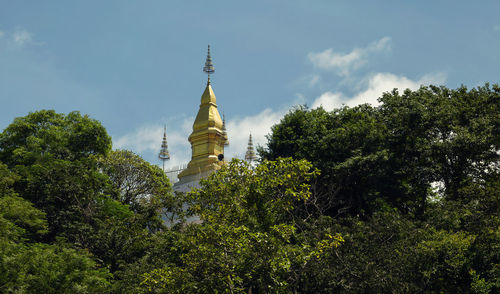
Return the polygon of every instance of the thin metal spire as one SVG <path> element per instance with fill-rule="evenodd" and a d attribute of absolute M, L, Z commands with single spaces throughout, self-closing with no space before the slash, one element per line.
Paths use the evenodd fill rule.
<path fill-rule="evenodd" d="M 166 125 L 164 125 L 164 131 L 163 138 L 160 151 L 158 156 L 161 161 L 162 161 L 163 166 L 163 170 L 165 173 L 165 162 L 170 159 L 170 155 L 169 154 L 167 141 L 166 134 Z"/>
<path fill-rule="evenodd" d="M 255 153 L 252 140 L 252 136 L 250 132 L 249 138 L 247 150 L 245 156 L 245 160 L 251 163 L 253 161 L 257 160 L 257 157 Z"/>
<path fill-rule="evenodd" d="M 208 76 L 208 82 L 206 83 L 210 84 L 210 74 L 213 74 L 215 71 L 210 53 L 210 45 L 208 45 L 208 51 L 206 60 L 205 65 L 203 69 L 203 73 L 204 71 Z"/>

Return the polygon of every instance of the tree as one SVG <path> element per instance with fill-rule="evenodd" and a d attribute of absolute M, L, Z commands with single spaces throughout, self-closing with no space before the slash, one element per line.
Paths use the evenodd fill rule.
<path fill-rule="evenodd" d="M 168 209 L 172 209 L 174 205 L 174 198 L 168 178 L 160 168 L 147 162 L 137 155 L 130 151 L 124 150 L 115 150 L 104 156 L 98 158 L 99 166 L 103 173 L 109 176 L 113 189 L 112 198 L 119 201 L 123 204 L 128 205 L 133 212 L 142 217 L 142 220 L 149 229 L 155 230 L 163 227 L 163 220 L 159 217 Z"/>
<path fill-rule="evenodd" d="M 465 86 L 454 90 L 436 86 L 422 87 L 415 91 L 407 90 L 402 93 L 396 90 L 384 94 L 380 99 L 381 105 L 377 107 L 363 105 L 352 108 L 345 107 L 329 112 L 319 109 L 298 108 L 291 111 L 272 129 L 266 148 L 260 148 L 261 156 L 268 159 L 290 156 L 296 159 L 306 158 L 322 171 L 311 198 L 319 199 L 317 203 L 332 204 L 333 209 L 319 212 L 332 217 L 319 216 L 315 221 L 309 221 L 303 229 L 309 235 L 326 228 L 342 233 L 346 243 L 318 262 L 305 267 L 300 278 L 301 292 L 395 292 L 411 292 L 496 293 L 500 289 L 499 270 L 500 223 L 499 210 L 499 127 L 500 87 L 487 85 L 469 90 Z M 346 209 L 350 214 L 339 214 Z"/>
<path fill-rule="evenodd" d="M 2 273 L 0 276 L 0 288 L 2 292 L 39 293 L 89 293 L 106 292 L 111 289 L 110 284 L 111 276 L 106 269 L 99 268 L 94 260 L 88 254 L 81 251 L 70 248 L 64 245 L 51 245 L 37 243 L 33 244 L 16 244 L 5 251 L 1 253 Z"/>
<path fill-rule="evenodd" d="M 34 207 L 32 203 L 16 195 L 12 187 L 20 178 L 6 168 L 5 164 L 0 163 L 0 292 L 13 293 L 78 293 L 101 292 L 109 290 L 111 276 L 107 270 L 99 267 L 89 254 L 79 250 L 72 249 L 69 245 L 60 242 L 52 245 L 37 242 L 47 231 L 47 222 L 45 213 Z"/>
<path fill-rule="evenodd" d="M 0 236 L 4 237 L 3 242 L 30 240 L 35 240 L 47 232 L 47 222 L 45 218 L 45 213 L 33 207 L 32 203 L 18 196 L 14 191 L 12 187 L 19 177 L 7 169 L 5 165 L 0 162 Z"/>
<path fill-rule="evenodd" d="M 394 202 L 391 197 L 397 194 L 392 170 L 389 162 L 388 153 L 383 144 L 386 134 L 385 126 L 378 121 L 377 110 L 367 105 L 352 108 L 346 107 L 328 112 L 321 108 L 310 110 L 304 107 L 295 108 L 287 114 L 277 125 L 273 126 L 271 134 L 267 137 L 268 141 L 266 148 L 260 148 L 259 152 L 264 159 L 273 160 L 282 156 L 290 156 L 296 159 L 305 159 L 311 162 L 315 168 L 321 169 L 321 175 L 313 189 L 316 193 L 312 196 L 317 198 L 318 206 L 323 209 L 318 214 L 326 213 L 331 216 L 335 216 L 349 213 L 353 215 L 360 214 L 370 214 L 378 205 L 376 201 L 379 198 Z"/>
<path fill-rule="evenodd" d="M 407 90 L 401 95 L 396 89 L 390 93 L 385 93 L 379 100 L 383 103 L 380 107 L 381 116 L 390 131 L 387 141 L 390 150 L 406 169 L 402 171 L 409 184 L 417 193 L 424 194 L 432 182 L 438 181 L 443 183 L 445 196 L 452 199 L 457 199 L 460 195 L 459 190 L 471 182 L 481 181 L 490 174 L 499 172 L 499 147 L 500 137 L 498 113 L 500 112 L 500 86 L 494 85 L 492 89 L 488 84 L 484 86 L 469 90 L 463 86 L 455 90 L 451 90 L 445 87 L 422 87 L 416 91 Z"/>
<path fill-rule="evenodd" d="M 159 215 L 160 207 L 169 196 L 164 194 L 168 192 L 169 184 L 165 177 L 161 177 L 159 172 L 142 161 L 138 167 L 126 176 L 140 179 L 144 174 L 134 174 L 134 172 L 145 171 L 149 173 L 148 183 L 152 188 L 144 193 L 154 192 L 154 197 L 141 199 L 139 195 L 130 201 L 119 197 L 119 189 L 111 179 L 115 180 L 121 176 L 119 168 L 111 172 L 108 168 L 113 165 L 100 165 L 105 162 L 109 163 L 119 159 L 112 157 L 106 159 L 107 154 L 111 154 L 111 140 L 106 131 L 99 122 L 73 111 L 67 115 L 56 113 L 52 111 L 42 110 L 14 120 L 0 135 L 0 157 L 18 178 L 13 185 L 14 192 L 46 215 L 48 226 L 48 233 L 41 236 L 41 241 L 51 244 L 62 238 L 76 249 L 85 249 L 94 254 L 96 259 L 108 266 L 114 273 L 125 263 L 132 262 L 144 254 L 147 242 L 152 230 L 156 230 L 163 225 Z M 137 157 L 132 157 L 131 166 L 140 161 Z"/>
<path fill-rule="evenodd" d="M 294 205 L 307 200 L 310 195 L 308 182 L 316 173 L 306 161 L 292 161 L 288 159 L 280 159 L 274 162 L 265 161 L 254 169 L 246 162 L 234 160 L 206 180 L 201 181 L 202 188 L 187 195 L 191 212 L 200 217 L 202 224 L 190 224 L 183 228 L 182 251 L 179 260 L 171 259 L 169 263 L 144 275 L 143 287 L 148 291 L 187 293 L 224 292 L 241 293 L 249 291 L 266 292 L 290 292 L 298 287 L 296 278 L 303 266 L 321 259 L 324 254 L 332 248 L 339 246 L 343 240 L 340 235 L 326 232 L 318 233 L 319 237 L 302 242 L 296 241 L 300 234 L 293 215 Z"/>
<path fill-rule="evenodd" d="M 111 147 L 111 140 L 100 123 L 86 116 L 82 116 L 77 112 L 71 112 L 66 116 L 50 110 L 42 110 L 14 120 L 0 135 L 0 159 L 11 169 L 20 176 L 14 187 L 15 191 L 22 197 L 32 202 L 38 208 L 45 212 L 48 218 L 49 228 L 48 240 L 54 239 L 56 235 L 64 236 L 76 243 L 85 243 L 86 233 L 91 225 L 92 216 L 97 212 L 99 203 L 97 199 L 102 196 L 107 184 L 107 178 L 97 170 L 96 162 L 89 158 L 90 155 L 107 154 Z"/>
<path fill-rule="evenodd" d="M 11 168 L 17 165 L 22 165 L 27 166 L 50 159 L 75 160 L 85 158 L 92 154 L 107 154 L 111 149 L 111 139 L 102 125 L 97 121 L 86 116 L 81 116 L 79 112 L 72 112 L 67 115 L 59 114 L 52 110 L 43 110 L 31 113 L 24 117 L 19 117 L 3 131 L 0 137 L 0 160 L 6 164 Z"/>
<path fill-rule="evenodd" d="M 405 212 L 420 216 L 424 214 L 428 198 L 433 195 L 432 188 L 436 183 L 442 183 L 444 187 L 442 194 L 451 199 L 460 198 L 460 189 L 471 183 L 484 181 L 490 174 L 499 172 L 499 136 L 500 88 L 497 84 L 491 88 L 487 85 L 470 90 L 464 87 L 454 90 L 443 87 L 422 87 L 416 91 L 406 90 L 402 95 L 396 90 L 384 94 L 380 99 L 381 105 L 375 108 L 364 104 L 353 108 L 344 107 L 328 113 L 321 108 L 310 110 L 304 107 L 294 109 L 272 128 L 266 147 L 259 150 L 263 158 L 272 160 L 282 156 L 290 156 L 296 159 L 307 159 L 323 173 L 318 181 L 318 195 L 322 203 L 331 204 L 333 208 L 327 213 L 333 217 L 343 211 L 349 211 L 351 215 L 369 215 L 385 202 Z"/>

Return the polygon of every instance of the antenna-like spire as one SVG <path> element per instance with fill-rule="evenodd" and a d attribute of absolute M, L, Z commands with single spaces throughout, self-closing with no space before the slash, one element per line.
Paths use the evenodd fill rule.
<path fill-rule="evenodd" d="M 166 134 L 166 124 L 164 127 L 164 131 L 163 138 L 158 158 L 162 161 L 163 165 L 163 171 L 165 171 L 165 162 L 170 159 L 170 155 L 169 154 L 167 141 Z"/>
<path fill-rule="evenodd" d="M 252 137 L 251 133 L 250 132 L 249 138 L 247 150 L 245 156 L 245 160 L 251 163 L 252 161 L 257 160 L 257 157 L 254 150 L 253 146 Z"/>
<path fill-rule="evenodd" d="M 208 45 L 208 51 L 206 60 L 205 65 L 203 69 L 203 73 L 204 71 L 208 76 L 208 84 L 210 84 L 210 74 L 213 74 L 215 71 L 212 61 L 212 59 L 210 53 L 210 45 Z"/>
<path fill-rule="evenodd" d="M 224 141 L 224 145 L 227 146 L 229 145 L 229 142 L 226 128 L 225 119 L 225 115 L 223 111 L 223 117 L 222 132 Z"/>

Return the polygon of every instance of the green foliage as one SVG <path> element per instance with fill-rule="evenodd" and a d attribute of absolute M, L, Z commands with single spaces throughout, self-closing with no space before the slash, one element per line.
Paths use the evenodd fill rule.
<path fill-rule="evenodd" d="M 3 248 L 0 261 L 0 267 L 2 270 L 0 276 L 0 290 L 5 293 L 87 293 L 106 292 L 110 289 L 110 285 L 109 281 L 111 277 L 107 270 L 98 268 L 95 261 L 92 260 L 89 255 L 84 252 L 64 247 L 63 245 L 49 245 L 37 243 L 28 245 L 18 244 L 12 244 L 7 248 Z"/>
<path fill-rule="evenodd" d="M 202 188 L 187 195 L 191 212 L 200 217 L 201 224 L 189 224 L 182 231 L 182 252 L 179 260 L 145 274 L 142 284 L 147 291 L 186 293 L 229 292 L 241 293 L 249 291 L 286 293 L 296 288 L 294 277 L 299 274 L 301 265 L 320 260 L 326 253 L 339 246 L 344 241 L 340 235 L 330 235 L 322 234 L 318 239 L 307 239 L 307 244 L 295 242 L 299 235 L 293 214 L 294 204 L 307 201 L 310 195 L 308 182 L 317 174 L 306 161 L 293 161 L 289 159 L 280 159 L 274 162 L 264 162 L 254 169 L 245 162 L 235 160 L 205 180 L 201 181 Z"/>
<path fill-rule="evenodd" d="M 80 248 L 91 253 L 84 256 L 74 257 L 58 255 L 54 258 L 80 259 L 91 276 L 99 273 L 89 271 L 93 267 L 100 273 L 98 266 L 106 266 L 114 273 L 124 265 L 135 261 L 145 254 L 152 231 L 157 230 L 163 226 L 160 213 L 165 203 L 164 199 L 169 199 L 170 187 L 165 175 L 130 152 L 111 152 L 111 140 L 100 123 L 76 112 L 66 115 L 43 110 L 18 118 L 0 134 L 0 157 L 8 166 L 0 165 L 0 192 L 8 195 L 0 199 L 2 205 L 1 226 L 11 237 L 5 244 L 16 242 L 37 242 L 41 241 L 47 244 L 32 244 L 26 251 L 42 248 L 40 254 L 52 254 L 50 250 L 57 253 L 67 247 L 52 243 L 62 238 L 76 249 L 75 254 L 80 255 Z M 132 186 L 142 182 L 132 199 L 120 198 L 120 187 L 115 180 L 123 176 L 136 180 Z M 109 284 L 110 275 L 101 276 Z M 127 163 L 130 168 L 124 174 L 120 168 L 126 169 Z M 50 280 L 49 284 L 58 284 L 57 280 Z M 68 292 L 80 290 L 68 287 Z M 81 290 L 89 293 L 97 290 Z M 69 271 L 58 265 L 61 270 Z M 74 281 L 75 285 L 81 282 Z"/>
<path fill-rule="evenodd" d="M 19 176 L 10 171 L 6 165 L 0 162 L 0 196 L 1 196 L 12 193 L 13 192 L 12 187 L 14 183 L 18 180 L 19 180 Z"/>
<path fill-rule="evenodd" d="M 297 159 L 307 159 L 317 168 L 321 170 L 321 175 L 314 188 L 316 201 L 319 214 L 325 213 L 332 216 L 345 213 L 358 214 L 364 212 L 370 213 L 376 205 L 375 200 L 384 197 L 390 202 L 389 196 L 394 193 L 391 186 L 393 175 L 389 162 L 387 150 L 383 146 L 386 130 L 384 125 L 378 121 L 377 110 L 367 105 L 352 108 L 345 107 L 329 113 L 321 108 L 310 110 L 304 107 L 296 108 L 286 115 L 279 124 L 273 126 L 272 132 L 268 137 L 267 149 L 258 149 L 262 157 L 272 160 L 281 156 L 290 156 Z"/>
<path fill-rule="evenodd" d="M 418 280 L 420 280 L 422 289 L 426 289 L 439 291 L 441 289 L 447 289 L 455 293 L 463 292 L 467 292 L 467 285 L 470 283 L 467 269 L 469 260 L 467 256 L 476 237 L 463 232 L 451 233 L 444 231 L 431 232 L 431 236 L 426 240 L 421 241 L 414 249 L 415 262 L 419 275 Z"/>
<path fill-rule="evenodd" d="M 0 182 L 1 188 L 0 201 L 0 291 L 4 293 L 87 293 L 104 292 L 110 289 L 110 281 L 111 276 L 106 269 L 99 268 L 97 264 L 88 253 L 70 248 L 67 244 L 60 243 L 52 245 L 35 242 L 41 238 L 47 231 L 47 225 L 46 214 L 34 207 L 32 203 L 16 195 L 11 188 L 19 178 L 7 169 L 5 165 L 0 163 Z"/>
<path fill-rule="evenodd" d="M 86 116 L 82 116 L 77 112 L 72 112 L 67 115 L 58 114 L 53 111 L 42 110 L 14 120 L 0 135 L 0 159 L 20 177 L 14 186 L 16 192 L 22 197 L 32 202 L 47 215 L 50 232 L 47 236 L 48 240 L 54 240 L 56 235 L 62 235 L 74 242 L 85 243 L 85 232 L 91 224 L 91 220 L 98 209 L 95 199 L 101 195 L 107 184 L 107 178 L 99 173 L 93 160 L 89 159 L 88 155 L 107 154 L 111 149 L 111 140 L 100 123 Z"/>
<path fill-rule="evenodd" d="M 272 130 L 266 147 L 259 150 L 264 160 L 255 167 L 237 159 L 201 182 L 200 189 L 174 197 L 165 173 L 130 151 L 111 151 L 111 140 L 100 123 L 76 112 L 66 115 L 44 110 L 16 119 L 0 135 L 0 292 L 13 293 L 220 293 L 498 293 L 500 289 L 500 150 L 500 87 L 487 85 L 469 90 L 463 86 L 454 90 L 432 86 L 401 92 L 395 90 L 382 94 L 380 106 L 345 107 L 328 112 L 323 109 L 294 108 Z M 171 227 L 165 226 L 161 217 L 181 218 Z"/>
<path fill-rule="evenodd" d="M 158 229 L 163 227 L 163 222 L 160 217 L 165 212 L 171 209 L 176 205 L 168 178 L 160 168 L 147 162 L 137 155 L 130 151 L 124 150 L 111 151 L 107 156 L 97 158 L 99 166 L 103 173 L 109 177 L 113 188 L 111 196 L 122 203 L 128 205 L 132 211 L 136 213 L 138 217 L 142 217 L 142 221 L 152 230 Z"/>
<path fill-rule="evenodd" d="M 400 293 L 409 293 L 416 292 L 411 279 L 411 264 L 405 254 L 419 239 L 422 231 L 408 219 L 393 210 L 375 213 L 369 220 L 365 221 L 358 218 L 345 217 L 341 221 L 326 217 L 320 217 L 308 230 L 310 235 L 326 228 L 333 231 L 340 231 L 345 241 L 343 245 L 331 251 L 318 262 L 310 264 L 302 269 L 299 285 L 301 293 L 315 293 L 319 292 L 328 293 L 372 293 L 390 293 L 396 290 Z"/>
<path fill-rule="evenodd" d="M 498 168 L 500 133 L 499 129 L 500 97 L 500 88 L 497 84 L 491 88 L 487 85 L 469 90 L 463 86 L 455 90 L 451 90 L 444 87 L 423 87 L 416 91 L 407 90 L 401 95 L 396 89 L 390 93 L 385 93 L 379 100 L 383 103 L 380 107 L 381 116 L 390 131 L 387 141 L 388 146 L 402 166 L 401 173 L 407 180 L 411 193 L 425 194 L 431 182 L 438 181 L 444 184 L 443 194 L 449 199 L 457 199 L 461 197 L 459 190 L 473 182 L 481 181 L 489 174 L 498 172 Z"/>
<path fill-rule="evenodd" d="M 277 159 L 279 160 L 258 165 L 254 170 L 245 161 L 235 161 L 227 167 L 214 174 L 209 181 L 201 181 L 202 188 L 194 193 L 188 194 L 188 203 L 191 202 L 190 207 L 193 214 L 198 215 L 203 222 L 210 222 L 244 224 L 248 225 L 259 230 L 267 231 L 274 224 L 290 221 L 293 216 L 292 212 L 295 204 L 306 201 L 311 195 L 308 183 L 310 179 L 318 174 L 317 170 L 310 171 L 312 166 L 306 161 L 294 162 L 290 159 Z"/>
<path fill-rule="evenodd" d="M 35 238 L 46 233 L 47 231 L 47 223 L 43 212 L 33 207 L 32 203 L 29 202 L 16 195 L 12 188 L 15 182 L 19 177 L 8 170 L 6 166 L 0 162 L 0 219 L 3 224 L 0 229 L 0 235 L 7 236 L 15 232 L 18 237 L 23 236 L 29 238 Z"/>
<path fill-rule="evenodd" d="M 294 109 L 272 128 L 266 147 L 259 150 L 262 157 L 271 160 L 284 156 L 309 160 L 322 173 L 315 188 L 317 201 L 328 215 L 335 216 L 349 211 L 351 215 L 369 215 L 378 209 L 380 204 L 387 203 L 405 212 L 420 216 L 424 214 L 428 198 L 432 196 L 432 184 L 442 183 L 443 189 L 437 192 L 449 199 L 466 197 L 459 192 L 470 184 L 483 182 L 491 173 L 498 173 L 499 141 L 500 86 L 496 85 L 491 88 L 487 85 L 470 90 L 464 87 L 454 90 L 443 87 L 423 87 L 416 91 L 406 90 L 402 95 L 396 90 L 382 95 L 379 108 L 363 105 L 352 108 L 344 107 L 328 113 L 321 108 L 310 110 L 304 107 Z"/>
<path fill-rule="evenodd" d="M 123 266 L 121 270 L 114 275 L 119 279 L 116 286 L 117 292 L 128 293 L 141 293 L 147 291 L 145 287 L 141 285 L 143 278 L 143 274 L 151 272 L 165 267 L 166 265 L 175 267 L 176 264 L 181 264 L 181 255 L 186 252 L 188 248 L 184 246 L 185 243 L 184 230 L 171 229 L 158 232 L 143 241 L 148 244 L 148 248 L 145 254 L 135 261 Z"/>
<path fill-rule="evenodd" d="M 13 195 L 8 195 L 0 198 L 0 217 L 18 227 L 28 239 L 35 239 L 44 234 L 47 233 L 47 222 L 45 218 L 45 213 L 33 207 L 32 203 L 29 202 L 20 197 Z"/>
<path fill-rule="evenodd" d="M 82 116 L 77 112 L 71 112 L 66 116 L 62 114 L 58 114 L 51 110 L 43 110 L 34 112 L 26 116 L 17 118 L 3 132 L 0 136 L 0 159 L 10 167 L 17 165 L 30 165 L 42 161 L 47 158 L 71 160 L 83 158 L 93 154 L 105 154 L 111 150 L 111 138 L 107 135 L 106 131 L 98 121 L 91 119 L 87 116 Z"/>
<path fill-rule="evenodd" d="M 464 87 L 453 90 L 442 87 L 423 87 L 416 91 L 405 90 L 402 94 L 396 90 L 384 94 L 380 99 L 381 105 L 377 107 L 363 105 L 352 108 L 344 107 L 330 112 L 320 109 L 295 108 L 272 128 L 266 147 L 259 150 L 263 158 L 273 159 L 284 156 L 308 160 L 322 172 L 310 198 L 313 204 L 320 203 L 317 215 L 327 215 L 335 218 L 318 217 L 317 221 L 308 223 L 305 229 L 310 235 L 318 229 L 329 228 L 342 233 L 346 244 L 336 250 L 337 258 L 305 268 L 301 288 L 302 292 L 394 292 L 394 288 L 401 292 L 450 292 L 457 293 L 498 291 L 499 255 L 499 173 L 500 87 L 487 85 L 469 90 Z"/>

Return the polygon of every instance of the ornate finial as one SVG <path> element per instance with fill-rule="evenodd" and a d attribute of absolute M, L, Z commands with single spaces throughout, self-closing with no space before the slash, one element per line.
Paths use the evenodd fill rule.
<path fill-rule="evenodd" d="M 208 45 L 208 51 L 206 60 L 205 65 L 203 69 L 204 72 L 207 73 L 208 77 L 208 84 L 210 84 L 210 74 L 213 74 L 215 71 L 212 61 L 212 59 L 210 53 L 210 45 Z"/>
<path fill-rule="evenodd" d="M 165 171 L 165 161 L 169 160 L 170 158 L 167 141 L 166 134 L 166 124 L 164 127 L 164 133 L 160 151 L 158 158 L 162 161 L 163 165 L 163 171 Z"/>
<path fill-rule="evenodd" d="M 252 137 L 251 133 L 250 132 L 248 144 L 247 151 L 245 155 L 245 160 L 251 163 L 253 161 L 257 160 L 257 157 L 254 150 L 253 146 Z"/>
<path fill-rule="evenodd" d="M 225 119 L 225 115 L 223 111 L 223 119 L 222 130 L 224 142 L 224 145 L 227 146 L 229 145 L 229 142 L 226 128 Z"/>

